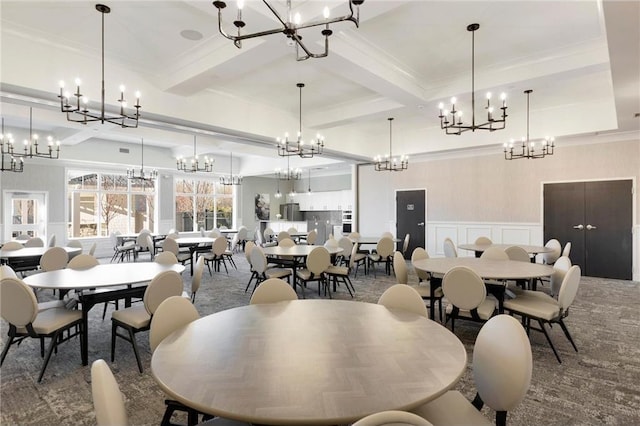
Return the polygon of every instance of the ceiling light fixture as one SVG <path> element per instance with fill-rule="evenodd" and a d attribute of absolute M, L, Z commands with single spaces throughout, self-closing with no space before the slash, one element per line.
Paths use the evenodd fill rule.
<path fill-rule="evenodd" d="M 502 93 L 500 97 L 502 104 L 500 108 L 501 112 L 501 118 L 494 117 L 494 108 L 491 104 L 492 93 L 488 92 L 486 98 L 487 121 L 481 124 L 476 124 L 475 109 L 475 31 L 479 29 L 480 25 L 476 23 L 467 26 L 467 30 L 472 33 L 472 75 L 471 98 L 471 125 L 464 124 L 462 120 L 463 112 L 456 109 L 457 98 L 451 97 L 451 110 L 444 109 L 443 102 L 439 104 L 441 129 L 445 129 L 447 135 L 459 135 L 464 132 L 471 130 L 473 132 L 476 130 L 487 130 L 491 131 L 500 130 L 505 128 L 507 113 L 506 98 L 506 94 Z"/>
<path fill-rule="evenodd" d="M 101 87 L 101 98 L 100 111 L 93 111 L 89 110 L 89 98 L 81 93 L 80 86 L 82 81 L 78 78 L 75 79 L 76 91 L 73 95 L 76 102 L 70 103 L 71 94 L 64 90 L 65 85 L 65 81 L 60 81 L 60 109 L 67 114 L 67 120 L 84 124 L 91 122 L 99 121 L 103 124 L 107 122 L 126 128 L 138 128 L 138 123 L 140 106 L 140 92 L 135 92 L 136 103 L 133 105 L 134 111 L 127 107 L 127 102 L 124 96 L 125 89 L 125 85 L 120 85 L 120 98 L 116 100 L 120 105 L 119 114 L 107 115 L 105 111 L 105 91 L 104 68 L 104 15 L 110 13 L 110 8 L 102 4 L 96 4 L 95 8 L 102 14 L 102 53 L 101 58 L 102 62 Z"/>
<path fill-rule="evenodd" d="M 555 138 L 546 136 L 540 143 L 540 150 L 536 151 L 535 146 L 535 142 L 529 140 L 529 97 L 533 90 L 529 89 L 524 91 L 527 96 L 527 126 L 526 139 L 522 136 L 522 142 L 519 151 L 514 152 L 514 144 L 515 142 L 512 138 L 509 143 L 503 143 L 505 160 L 511 160 L 524 158 L 529 159 L 533 159 L 544 158 L 545 156 L 554 154 L 554 144 Z"/>
<path fill-rule="evenodd" d="M 392 122 L 395 118 L 388 118 L 389 124 L 389 154 L 384 157 L 379 155 L 374 158 L 374 166 L 376 171 L 402 171 L 407 169 L 408 165 L 409 157 L 404 155 L 400 156 L 399 158 L 393 157 L 392 152 Z"/>
<path fill-rule="evenodd" d="M 283 170 L 284 169 L 277 168 L 275 172 L 277 179 L 285 181 L 294 180 L 299 180 L 301 177 L 301 168 L 294 169 L 290 167 L 289 162 L 289 157 L 287 157 L 287 168 Z"/>
<path fill-rule="evenodd" d="M 302 24 L 301 14 L 292 12 L 291 0 L 286 1 L 287 8 L 285 14 L 281 15 L 267 0 L 261 0 L 280 23 L 279 28 L 251 33 L 242 34 L 242 30 L 246 25 L 242 18 L 242 11 L 244 7 L 244 0 L 237 0 L 237 19 L 232 22 L 237 30 L 237 35 L 232 35 L 222 30 L 222 10 L 227 6 L 225 1 L 214 1 L 213 5 L 218 9 L 218 28 L 221 35 L 232 41 L 237 48 L 242 48 L 242 40 L 274 34 L 282 33 L 295 44 L 297 61 L 302 61 L 311 58 L 318 58 L 327 57 L 329 50 L 329 37 L 333 32 L 329 26 L 334 23 L 345 21 L 351 21 L 359 28 L 359 7 L 365 0 L 348 0 L 350 14 L 330 19 L 330 10 L 326 5 L 323 11 L 323 19 L 313 20 Z M 320 53 L 312 53 L 303 41 L 298 31 L 317 26 L 325 26 L 321 33 L 324 37 L 324 51 Z"/>
<path fill-rule="evenodd" d="M 315 155 L 323 154 L 324 142 L 324 137 L 319 134 L 316 135 L 316 141 L 305 145 L 302 134 L 302 88 L 305 86 L 304 83 L 297 83 L 297 87 L 299 88 L 299 128 L 296 140 L 294 141 L 290 141 L 288 132 L 286 132 L 283 139 L 279 137 L 277 139 L 278 156 L 299 156 L 302 158 L 311 158 Z"/>
<path fill-rule="evenodd" d="M 222 176 L 220 179 L 220 183 L 223 185 L 228 186 L 237 185 L 241 185 L 243 180 L 243 177 L 239 175 L 234 176 L 233 173 L 233 167 L 232 152 L 230 152 L 230 172 L 228 177 Z"/>
<path fill-rule="evenodd" d="M 307 194 L 310 195 L 312 194 L 312 191 L 310 186 L 311 174 L 311 169 L 309 169 L 308 174 L 308 189 Z"/>
<path fill-rule="evenodd" d="M 144 140 L 145 139 L 141 138 L 141 166 L 139 172 L 134 169 L 127 169 L 127 175 L 128 179 L 136 181 L 141 181 L 145 187 L 147 183 L 152 184 L 154 183 L 158 176 L 158 171 L 154 169 L 147 173 L 145 172 L 144 167 Z"/>
<path fill-rule="evenodd" d="M 18 159 L 13 155 L 9 153 L 9 140 L 8 136 L 12 135 L 5 135 L 4 128 L 4 118 L 1 119 L 2 124 L 1 128 L 2 132 L 0 135 L 1 159 L 0 166 L 0 171 L 23 172 L 24 168 L 24 161 L 22 157 Z"/>
<path fill-rule="evenodd" d="M 186 172 L 190 173 L 201 172 L 212 172 L 214 160 L 209 158 L 208 156 L 204 156 L 204 165 L 205 166 L 201 167 L 199 161 L 196 151 L 196 135 L 193 136 L 194 153 L 189 165 L 187 160 L 181 156 L 177 158 L 177 169 Z"/>
<path fill-rule="evenodd" d="M 40 151 L 39 137 L 38 134 L 33 133 L 32 116 L 32 109 L 30 106 L 29 111 L 29 139 L 23 139 L 23 152 L 17 152 L 15 146 L 15 141 L 11 133 L 5 134 L 4 131 L 4 118 L 2 124 L 2 135 L 0 138 L 0 145 L 2 150 L 2 154 L 8 155 L 12 157 L 26 157 L 30 158 L 37 157 L 53 159 L 58 159 L 60 150 L 60 140 L 56 141 L 50 136 L 47 137 L 47 150 L 43 152 Z"/>

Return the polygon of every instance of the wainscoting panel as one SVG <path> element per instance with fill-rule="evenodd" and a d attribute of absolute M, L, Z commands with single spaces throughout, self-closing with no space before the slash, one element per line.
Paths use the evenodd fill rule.
<path fill-rule="evenodd" d="M 487 237 L 493 241 L 494 239 L 492 235 L 492 226 L 481 227 L 477 227 L 473 226 L 474 227 L 467 227 L 465 233 L 466 237 L 466 241 L 470 242 L 474 242 L 479 237 Z"/>
<path fill-rule="evenodd" d="M 456 241 L 458 240 L 458 227 L 452 224 L 447 224 L 435 225 L 431 232 L 428 230 L 432 223 L 428 223 L 427 226 L 427 252 L 436 254 L 434 257 L 444 257 L 443 243 L 446 238 L 450 238 L 457 245 Z M 430 236 L 433 236 L 433 242 L 430 237 Z"/>

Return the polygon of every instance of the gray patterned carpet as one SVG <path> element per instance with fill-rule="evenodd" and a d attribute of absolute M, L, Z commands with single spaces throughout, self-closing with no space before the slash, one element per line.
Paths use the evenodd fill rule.
<path fill-rule="evenodd" d="M 640 283 L 589 278 L 585 277 L 566 321 L 580 352 L 575 353 L 558 326 L 551 329 L 551 335 L 564 362 L 559 365 L 542 334 L 532 332 L 533 376 L 531 387 L 525 401 L 507 417 L 510 425 L 555 425 L 594 424 L 629 425 L 640 423 Z M 31 340 L 11 349 L 0 371 L 1 391 L 0 424 L 40 425 L 95 424 L 90 387 L 90 367 L 81 367 L 78 340 L 64 343 L 53 357 L 40 385 L 36 381 L 41 362 L 38 342 Z M 138 339 L 145 368 L 143 375 L 138 373 L 131 346 L 120 339 L 117 344 L 116 361 L 110 365 L 126 398 L 127 409 L 131 424 L 159 424 L 164 410 L 164 396 L 149 373 L 150 356 L 147 333 L 139 333 Z M 250 274 L 244 256 L 239 254 L 235 258 L 240 270 L 214 274 L 213 278 L 205 271 L 203 284 L 196 298 L 196 308 L 203 315 L 247 304 L 250 296 L 243 291 Z M 108 360 L 110 348 L 110 330 L 109 311 L 105 320 L 101 321 L 102 305 L 90 311 L 89 363 L 102 357 Z M 355 300 L 375 303 L 382 292 L 395 282 L 393 278 L 379 273 L 377 277 L 360 275 L 353 281 L 356 289 Z M 455 331 L 467 348 L 470 361 L 474 341 L 479 329 L 479 324 L 458 321 Z M 469 368 L 457 388 L 471 399 L 475 391 Z M 0 328 L 3 348 L 6 340 L 7 325 L 3 322 Z M 334 298 L 351 299 L 343 287 Z M 46 291 L 38 295 L 41 300 L 53 297 Z M 190 288 L 188 272 L 184 272 L 185 288 Z M 491 420 L 495 414 L 486 408 L 482 411 Z M 317 297 L 317 293 L 307 290 L 308 297 Z M 418 281 L 414 274 L 409 280 Z"/>

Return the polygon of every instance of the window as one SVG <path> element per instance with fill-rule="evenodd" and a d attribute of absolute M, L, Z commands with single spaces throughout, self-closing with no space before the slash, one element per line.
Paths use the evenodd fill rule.
<path fill-rule="evenodd" d="M 200 229 L 210 229 L 223 226 L 233 227 L 233 188 L 222 185 L 210 180 L 175 179 L 176 231 L 196 231 Z"/>
<path fill-rule="evenodd" d="M 68 238 L 107 236 L 116 231 L 123 233 L 134 233 L 146 228 L 155 231 L 155 215 L 156 193 L 155 182 L 147 182 L 136 180 L 129 180 L 125 175 L 109 173 L 100 173 L 81 171 L 69 171 L 67 177 L 68 215 Z"/>
<path fill-rule="evenodd" d="M 4 203 L 4 209 L 3 213 L 4 221 L 4 233 L 11 238 L 15 238 L 22 234 L 32 237 L 37 237 L 46 238 L 47 210 L 47 193 L 41 192 L 3 191 Z"/>

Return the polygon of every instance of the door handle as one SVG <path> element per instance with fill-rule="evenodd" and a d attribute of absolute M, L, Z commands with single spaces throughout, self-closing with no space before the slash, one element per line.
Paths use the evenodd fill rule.
<path fill-rule="evenodd" d="M 596 229 L 598 228 L 595 226 L 593 226 L 589 224 L 586 227 L 587 230 L 591 230 Z"/>
<path fill-rule="evenodd" d="M 573 226 L 574 229 L 583 230 L 584 228 L 585 227 L 581 224 Z"/>
<path fill-rule="evenodd" d="M 416 225 L 420 226 L 424 226 L 425 224 L 425 222 L 421 222 Z"/>

